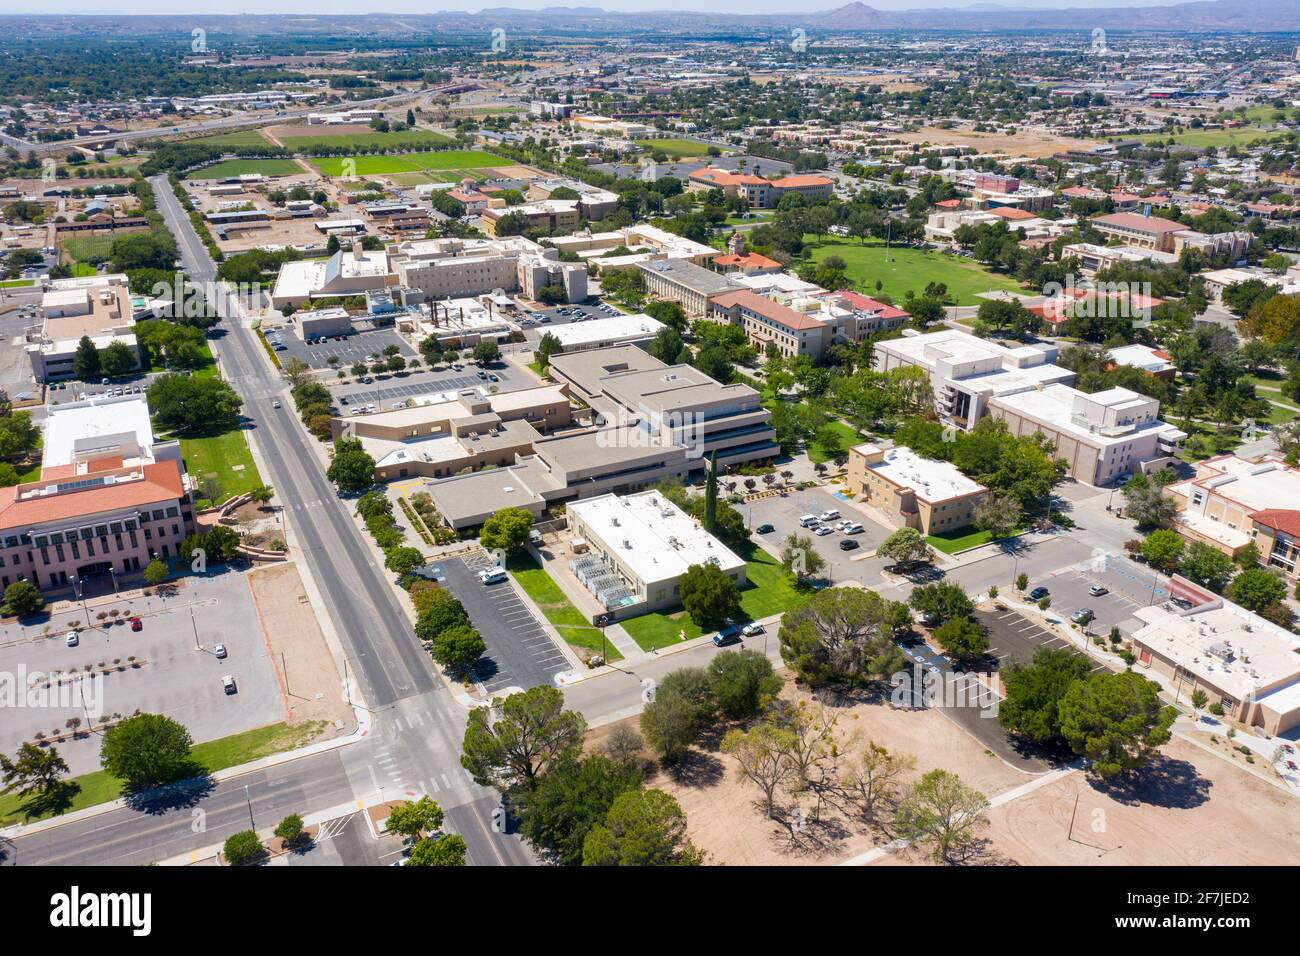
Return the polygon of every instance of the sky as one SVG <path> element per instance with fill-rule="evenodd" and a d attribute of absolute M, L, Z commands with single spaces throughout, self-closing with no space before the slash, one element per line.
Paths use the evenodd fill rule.
<path fill-rule="evenodd" d="M 829 10 L 844 5 L 849 0 L 806 0 L 794 6 L 790 0 L 567 0 L 373 0 L 154 0 L 110 0 L 96 7 L 83 0 L 10 0 L 3 5 L 5 13 L 118 15 L 123 14 L 187 15 L 192 14 L 237 14 L 243 12 L 300 14 L 429 13 L 454 10 L 472 12 L 487 8 L 535 9 L 562 6 L 588 6 L 614 11 L 679 10 L 703 10 L 722 13 L 782 13 L 797 7 L 809 10 Z M 1182 0 L 991 0 L 1007 8 L 1048 10 L 1053 9 L 1168 5 Z M 945 8 L 959 9 L 973 5 L 987 6 L 990 0 L 864 0 L 868 6 L 881 10 Z"/>

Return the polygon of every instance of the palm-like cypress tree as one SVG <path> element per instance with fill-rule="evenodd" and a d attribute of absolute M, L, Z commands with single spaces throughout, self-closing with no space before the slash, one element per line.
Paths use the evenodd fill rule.
<path fill-rule="evenodd" d="M 704 525 L 706 531 L 713 533 L 716 525 L 717 498 L 716 450 L 711 454 L 706 483 L 705 516 Z"/>

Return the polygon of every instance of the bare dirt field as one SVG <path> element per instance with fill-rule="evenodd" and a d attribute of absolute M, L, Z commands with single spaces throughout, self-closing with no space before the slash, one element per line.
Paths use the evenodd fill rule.
<path fill-rule="evenodd" d="M 1001 153 L 1032 158 L 1041 158 L 1070 150 L 1089 149 L 1096 145 L 1093 141 L 1059 136 L 1044 130 L 1024 129 L 1012 136 L 977 132 L 967 129 L 943 129 L 926 127 L 914 133 L 899 133 L 898 138 L 904 142 L 967 145 L 983 153 Z"/>
<path fill-rule="evenodd" d="M 287 562 L 259 569 L 250 573 L 248 579 L 257 611 L 276 671 L 288 721 L 293 724 L 321 720 L 326 726 L 325 737 L 348 732 L 355 726 L 355 718 L 343 695 L 342 683 L 295 565 Z"/>
<path fill-rule="evenodd" d="M 858 701 L 834 707 L 837 753 L 825 763 L 839 772 L 868 739 L 894 753 L 914 756 L 916 766 L 901 779 L 906 784 L 935 767 L 950 771 L 997 803 L 988 813 L 989 824 L 967 862 L 973 865 L 1282 865 L 1300 859 L 1300 801 L 1176 737 L 1132 788 L 1110 787 L 1077 770 L 1055 779 L 1032 776 L 1009 767 L 937 711 L 900 711 L 879 703 Z M 718 751 L 718 740 L 708 740 L 677 774 L 655 768 L 646 784 L 674 794 L 687 814 L 691 839 L 710 854 L 711 862 L 732 865 L 832 865 L 891 842 L 889 830 L 867 824 L 850 805 L 838 806 L 811 793 L 779 795 L 777 808 L 785 823 L 766 818 L 758 787 L 740 776 L 735 759 Z M 882 854 L 873 865 L 934 865 L 927 846 Z M 587 743 L 594 749 L 617 724 L 594 730 Z M 783 697 L 809 701 L 807 692 L 788 683 Z M 801 830 L 790 827 L 798 819 L 808 821 Z"/>

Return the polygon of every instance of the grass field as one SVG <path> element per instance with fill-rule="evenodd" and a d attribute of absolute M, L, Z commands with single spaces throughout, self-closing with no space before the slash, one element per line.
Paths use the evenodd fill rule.
<path fill-rule="evenodd" d="M 1171 137 L 1167 134 L 1159 134 L 1143 137 L 1143 143 L 1164 145 L 1171 138 L 1178 144 L 1196 148 L 1240 146 L 1244 147 L 1254 141 L 1262 138 L 1271 140 L 1286 135 L 1281 131 L 1267 131 L 1255 125 L 1230 129 L 1192 130 Z"/>
<path fill-rule="evenodd" d="M 197 503 L 200 508 L 218 504 L 263 484 L 242 431 L 237 429 L 215 436 L 195 439 L 181 438 L 181 451 L 188 470 L 195 478 L 198 485 L 196 496 L 202 491 L 204 479 L 211 476 L 220 484 L 220 491 L 215 502 L 200 497 Z"/>
<path fill-rule="evenodd" d="M 345 157 L 323 157 L 310 160 L 311 164 L 326 175 L 335 177 L 344 175 L 345 163 L 355 163 L 355 175 L 361 176 L 434 170 L 449 170 L 483 168 L 510 165 L 509 161 L 485 152 L 476 150 L 447 150 L 422 153 Z"/>
<path fill-rule="evenodd" d="M 304 745 L 320 733 L 324 726 L 319 721 L 292 726 L 281 723 L 194 745 L 191 752 L 192 761 L 199 772 L 212 773 Z M 67 803 L 57 810 L 51 808 L 38 811 L 24 807 L 25 800 L 14 794 L 0 796 L 0 825 L 37 820 L 94 806 L 117 799 L 122 795 L 122 781 L 102 770 L 72 778 L 65 782 L 73 788 Z"/>
<path fill-rule="evenodd" d="M 808 600 L 810 594 L 795 589 L 776 558 L 753 544 L 738 550 L 747 559 L 747 584 L 741 591 L 742 620 L 759 619 L 796 608 Z M 628 619 L 621 624 L 643 650 L 649 651 L 677 644 L 701 636 L 703 631 L 682 611 L 672 613 L 654 612 Z"/>
<path fill-rule="evenodd" d="M 925 540 L 932 547 L 947 554 L 955 554 L 988 543 L 993 539 L 989 531 L 982 531 L 969 526 L 968 527 L 941 534 L 927 536 Z M 1011 536 L 1019 534 L 1025 529 L 1017 527 Z"/>
<path fill-rule="evenodd" d="M 857 433 L 852 427 L 841 421 L 831 421 L 826 427 L 839 436 L 840 440 L 840 448 L 827 448 L 821 442 L 814 440 L 808 447 L 808 454 L 811 461 L 815 463 L 822 463 L 843 454 L 847 454 L 848 449 L 861 442 Z"/>
<path fill-rule="evenodd" d="M 332 135 L 325 133 L 316 133 L 296 135 L 277 135 L 277 139 L 287 148 L 302 153 L 330 152 L 344 146 L 356 150 L 379 150 L 397 148 L 441 147 L 455 142 L 447 136 L 427 130 L 404 130 L 399 132 L 343 133 Z"/>
<path fill-rule="evenodd" d="M 260 173 L 265 176 L 291 175 L 303 172 L 302 168 L 292 159 L 234 159 L 190 171 L 185 174 L 184 178 L 190 180 L 208 180 L 248 174 Z"/>
<path fill-rule="evenodd" d="M 107 260 L 115 235 L 97 235 L 73 236 L 61 240 L 61 247 L 74 262 L 83 263 L 93 260 Z"/>
<path fill-rule="evenodd" d="M 543 568 L 527 553 L 517 553 L 508 559 L 507 568 L 513 578 L 538 606 L 549 621 L 569 644 L 601 653 L 602 642 L 600 629 L 591 626 L 589 622 L 571 603 L 561 589 Z M 622 656 L 613 644 L 606 642 L 604 650 L 608 661 L 622 660 Z"/>
<path fill-rule="evenodd" d="M 818 241 L 811 235 L 804 239 L 810 246 L 811 257 L 819 262 L 832 255 L 841 257 L 846 264 L 846 272 L 857 288 L 867 295 L 876 294 L 875 283 L 879 280 L 883 286 L 881 290 L 901 306 L 910 290 L 919 295 L 930 282 L 946 283 L 950 297 L 959 305 L 973 305 L 981 302 L 975 295 L 993 290 L 1019 291 L 1020 285 L 1012 278 L 992 273 L 970 260 L 944 253 L 921 249 L 890 247 L 887 262 L 885 243 L 828 238 Z"/>
<path fill-rule="evenodd" d="M 192 144 L 223 147 L 254 146 L 263 147 L 272 145 L 261 133 L 259 129 L 243 129 L 184 141 Z"/>
<path fill-rule="evenodd" d="M 0 281 L 0 288 L 16 288 L 29 287 L 35 284 L 35 280 L 31 279 L 16 279 Z"/>
<path fill-rule="evenodd" d="M 635 141 L 638 146 L 650 152 L 662 152 L 673 158 L 685 158 L 706 156 L 709 144 L 696 141 L 678 138 L 659 138 Z"/>

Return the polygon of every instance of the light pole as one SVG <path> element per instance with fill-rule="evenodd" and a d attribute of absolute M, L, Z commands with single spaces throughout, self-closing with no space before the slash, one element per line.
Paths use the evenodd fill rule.
<path fill-rule="evenodd" d="M 250 827 L 255 830 L 256 829 L 250 793 L 249 792 L 249 786 L 245 784 L 244 788 L 246 797 L 246 801 L 250 818 Z"/>

